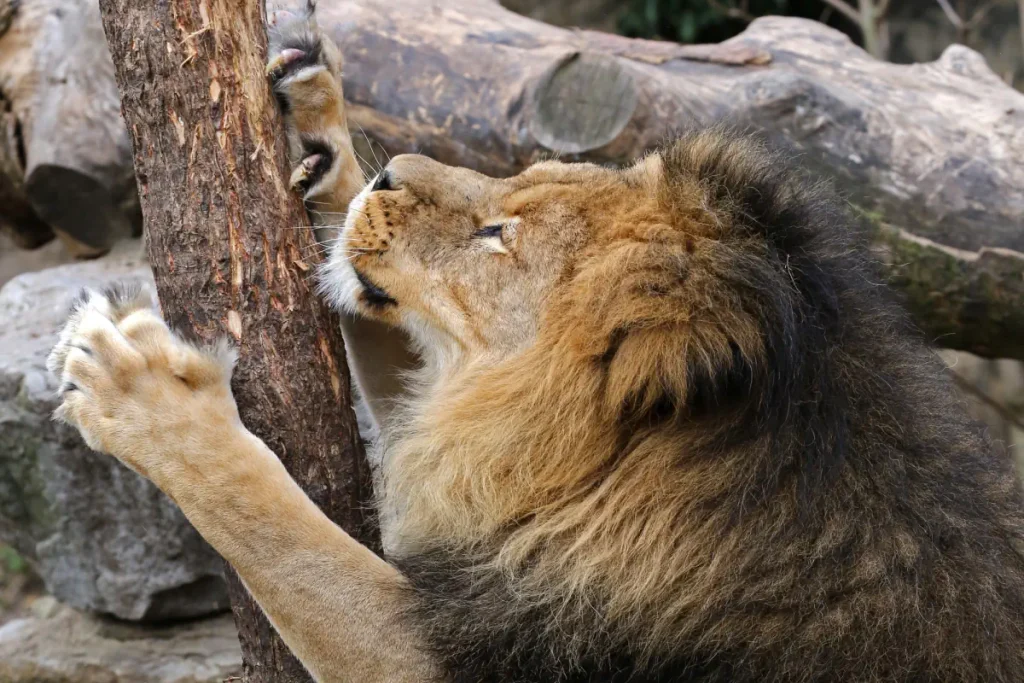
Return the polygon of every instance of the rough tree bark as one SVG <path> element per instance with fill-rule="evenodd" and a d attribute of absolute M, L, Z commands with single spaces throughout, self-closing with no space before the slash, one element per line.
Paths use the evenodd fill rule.
<path fill-rule="evenodd" d="M 143 4 L 130 0 L 102 0 L 103 22 L 114 59 L 125 118 L 130 132 L 150 257 L 163 310 L 170 323 L 208 341 L 227 334 L 239 345 L 241 354 L 233 385 L 243 422 L 278 454 L 293 476 L 328 515 L 370 548 L 379 546 L 374 521 L 367 515 L 370 481 L 350 404 L 348 375 L 338 320 L 315 294 L 311 275 L 318 260 L 314 237 L 301 202 L 286 189 L 287 167 L 283 132 L 264 73 L 266 50 L 263 4 L 258 0 L 169 0 Z M 309 680 L 235 578 L 230 589 L 249 681 L 274 683 Z"/>

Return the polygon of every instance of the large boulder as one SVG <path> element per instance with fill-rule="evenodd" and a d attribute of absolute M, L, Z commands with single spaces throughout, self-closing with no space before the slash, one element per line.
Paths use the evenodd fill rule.
<path fill-rule="evenodd" d="M 0 289 L 0 540 L 13 544 L 33 564 L 57 599 L 76 607 L 129 620 L 162 620 L 194 617 L 224 610 L 228 605 L 221 560 L 190 525 L 177 507 L 152 484 L 105 455 L 89 450 L 74 430 L 51 421 L 57 382 L 45 369 L 45 360 L 74 295 L 84 287 L 101 287 L 113 281 L 134 281 L 152 289 L 152 278 L 138 241 L 128 241 L 102 259 L 65 265 L 17 276 Z"/>

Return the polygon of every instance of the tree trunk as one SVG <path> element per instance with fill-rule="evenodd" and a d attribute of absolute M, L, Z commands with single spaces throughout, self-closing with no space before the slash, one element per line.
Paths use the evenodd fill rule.
<path fill-rule="evenodd" d="M 286 189 L 287 161 L 282 127 L 264 73 L 266 50 L 263 3 L 258 0 L 165 0 L 147 4 L 129 0 L 102 0 L 103 22 L 114 59 L 123 111 L 130 131 L 150 257 L 163 310 L 172 327 L 192 331 L 204 342 L 228 335 L 241 349 L 233 387 L 242 418 L 248 428 L 278 454 L 292 475 L 329 517 L 370 548 L 380 547 L 373 519 L 367 514 L 371 483 L 350 403 L 349 382 L 338 318 L 316 296 L 312 278 L 319 254 L 302 203 Z M 242 644 L 247 681 L 274 682 L 309 680 L 236 579 L 229 584 Z"/>

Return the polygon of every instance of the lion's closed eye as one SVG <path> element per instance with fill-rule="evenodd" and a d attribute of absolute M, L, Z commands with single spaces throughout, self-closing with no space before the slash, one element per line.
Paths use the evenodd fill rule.
<path fill-rule="evenodd" d="M 486 225 L 474 233 L 473 237 L 488 250 L 495 253 L 507 254 L 514 239 L 519 219 L 506 219 L 498 221 L 488 221 Z"/>

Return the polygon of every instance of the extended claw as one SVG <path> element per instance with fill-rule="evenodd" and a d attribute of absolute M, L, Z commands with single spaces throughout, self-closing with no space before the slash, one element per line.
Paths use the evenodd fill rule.
<path fill-rule="evenodd" d="M 289 65 L 307 56 L 304 51 L 293 48 L 288 48 L 283 50 L 267 63 L 266 72 L 269 76 L 277 72 L 286 69 Z"/>
<path fill-rule="evenodd" d="M 323 170 L 319 168 L 324 156 L 318 153 L 306 157 L 302 161 L 293 171 L 290 178 L 290 186 L 292 190 L 303 190 L 308 188 L 311 183 Z"/>

